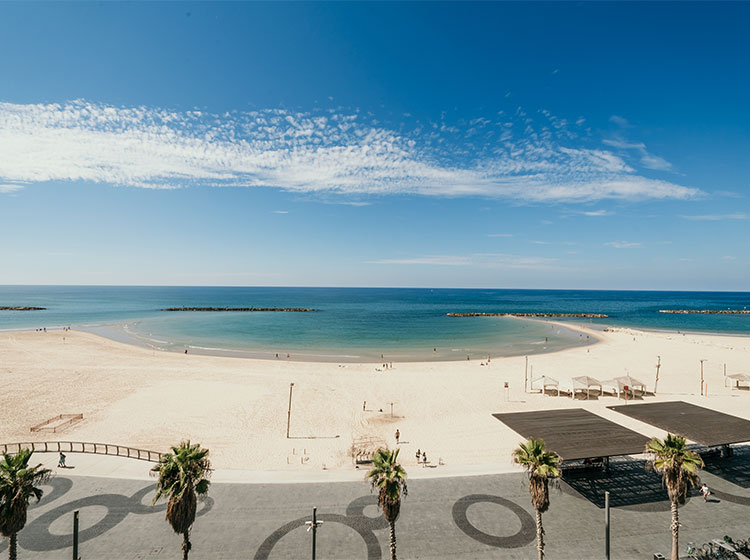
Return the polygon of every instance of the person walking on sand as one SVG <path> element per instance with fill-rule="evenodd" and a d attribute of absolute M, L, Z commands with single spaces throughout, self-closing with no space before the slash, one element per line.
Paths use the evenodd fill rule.
<path fill-rule="evenodd" d="M 398 446 L 399 443 L 400 433 L 401 432 L 397 429 L 395 433 L 395 439 Z"/>
<path fill-rule="evenodd" d="M 420 449 L 417 449 L 416 454 L 416 458 L 417 464 L 419 464 L 421 457 L 421 453 Z"/>
<path fill-rule="evenodd" d="M 707 499 L 710 494 L 710 491 L 707 485 L 704 483 L 701 487 L 700 492 L 704 498 L 704 502 L 707 502 Z"/>
<path fill-rule="evenodd" d="M 426 466 L 427 462 L 427 459 L 426 452 L 423 452 L 422 455 L 422 459 L 423 467 Z"/>
<path fill-rule="evenodd" d="M 60 451 L 59 456 L 58 467 L 62 468 L 66 468 L 66 456 L 61 452 Z"/>

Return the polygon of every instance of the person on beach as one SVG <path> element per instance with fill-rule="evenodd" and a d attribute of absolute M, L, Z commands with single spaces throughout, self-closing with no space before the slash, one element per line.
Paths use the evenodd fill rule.
<path fill-rule="evenodd" d="M 399 444 L 400 433 L 401 432 L 397 429 L 395 433 L 395 439 L 397 444 Z"/>
<path fill-rule="evenodd" d="M 363 412 L 366 411 L 366 401 L 363 401 Z"/>
<path fill-rule="evenodd" d="M 704 483 L 701 487 L 700 492 L 704 498 L 704 502 L 707 502 L 707 499 L 710 494 L 710 491 L 707 485 L 707 484 Z"/>
<path fill-rule="evenodd" d="M 422 459 L 423 467 L 426 466 L 427 462 L 427 459 L 426 452 L 423 452 L 422 455 Z"/>
<path fill-rule="evenodd" d="M 66 456 L 61 452 L 60 451 L 59 456 L 58 467 L 62 468 L 66 468 Z"/>

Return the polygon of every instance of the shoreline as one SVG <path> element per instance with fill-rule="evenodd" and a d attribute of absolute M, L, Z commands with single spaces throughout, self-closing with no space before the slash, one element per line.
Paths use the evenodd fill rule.
<path fill-rule="evenodd" d="M 467 349 L 471 360 L 482 359 L 489 355 L 492 359 L 550 354 L 573 348 L 589 346 L 597 343 L 600 339 L 582 326 L 575 323 L 564 323 L 545 319 L 525 317 L 511 316 L 510 319 L 533 322 L 559 328 L 566 333 L 569 343 L 559 342 L 544 346 L 508 351 L 512 344 L 497 348 L 469 349 L 464 348 L 452 349 L 449 355 L 441 348 L 440 354 L 432 354 L 427 350 L 415 348 L 384 349 L 382 357 L 378 357 L 375 349 L 351 349 L 321 348 L 318 354 L 309 349 L 256 349 L 249 350 L 200 346 L 194 344 L 180 345 L 170 341 L 154 339 L 137 333 L 130 329 L 128 323 L 76 327 L 78 331 L 91 333 L 124 344 L 164 352 L 181 354 L 187 349 L 194 355 L 263 360 L 320 363 L 374 364 L 391 363 L 450 363 L 466 361 Z M 576 339 L 574 335 L 581 333 L 591 338 L 586 340 Z M 538 345 L 540 342 L 523 342 L 527 346 Z M 359 352 L 357 355 L 345 352 Z"/>
<path fill-rule="evenodd" d="M 603 381 L 629 374 L 653 388 L 657 356 L 661 364 L 658 395 L 645 397 L 645 402 L 681 400 L 750 419 L 750 391 L 737 391 L 727 386 L 723 366 L 727 363 L 727 375 L 745 371 L 750 359 L 750 337 L 658 333 L 618 327 L 603 332 L 583 325 L 558 324 L 596 338 L 596 343 L 533 356 L 434 362 L 402 362 L 384 370 L 378 363 L 309 362 L 180 354 L 131 345 L 79 330 L 17 331 L 0 333 L 0 368 L 9 400 L 23 405 L 0 408 L 1 443 L 20 441 L 96 441 L 162 452 L 185 438 L 209 447 L 215 469 L 232 472 L 226 476 L 249 481 L 336 480 L 362 476 L 364 467 L 355 470 L 351 450 L 396 445 L 393 433 L 400 429 L 403 466 L 416 478 L 513 471 L 509 455 L 522 438 L 491 416 L 495 413 L 580 407 L 650 437 L 664 437 L 659 430 L 606 408 L 624 402 L 608 395 L 585 400 L 545 395 L 524 390 L 525 379 L 546 375 L 559 380 L 584 374 Z M 58 433 L 29 433 L 30 427 L 61 414 L 84 414 L 84 420 Z M 418 467 L 413 456 L 418 448 L 427 452 L 432 468 Z M 700 360 L 705 360 L 704 371 L 708 397 L 699 394 Z M 111 471 L 92 466 L 93 474 Z"/>

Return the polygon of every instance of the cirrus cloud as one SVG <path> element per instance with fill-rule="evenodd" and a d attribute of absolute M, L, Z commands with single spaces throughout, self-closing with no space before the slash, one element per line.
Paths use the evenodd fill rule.
<path fill-rule="evenodd" d="M 120 186 L 164 189 L 194 186 L 272 187 L 298 193 L 316 193 L 342 197 L 402 194 L 445 197 L 476 196 L 534 202 L 582 202 L 606 199 L 690 199 L 702 193 L 697 189 L 642 176 L 611 151 L 570 144 L 574 134 L 567 129 L 567 122 L 544 112 L 548 120 L 538 126 L 520 107 L 513 120 L 479 118 L 457 123 L 413 123 L 411 130 L 387 125 L 358 113 L 332 110 L 309 113 L 275 110 L 213 114 L 196 110 L 183 112 L 143 107 L 116 107 L 83 101 L 60 104 L 0 104 L 0 181 L 31 183 L 55 181 L 80 181 Z"/>

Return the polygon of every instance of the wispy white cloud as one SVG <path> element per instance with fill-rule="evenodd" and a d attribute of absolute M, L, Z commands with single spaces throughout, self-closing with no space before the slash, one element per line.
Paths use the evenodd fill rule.
<path fill-rule="evenodd" d="M 401 122 L 388 126 L 353 112 L 333 110 L 304 113 L 280 110 L 211 114 L 196 110 L 181 112 L 141 107 L 121 108 L 81 101 L 63 104 L 27 105 L 0 103 L 0 180 L 10 184 L 52 181 L 82 181 L 122 186 L 167 189 L 193 185 L 278 188 L 288 191 L 359 199 L 374 195 L 407 194 L 447 197 L 478 196 L 534 202 L 581 202 L 605 199 L 689 199 L 701 194 L 697 189 L 640 176 L 621 157 L 610 151 L 570 145 L 571 134 L 566 121 L 546 112 L 547 123 L 537 127 L 527 113 L 519 108 L 512 120 L 495 123 L 481 116 L 469 123 L 417 123 L 408 131 Z M 498 126 L 511 136 L 496 134 Z"/>
<path fill-rule="evenodd" d="M 459 267 L 498 268 L 513 269 L 544 270 L 561 268 L 557 265 L 557 259 L 550 258 L 530 257 L 497 253 L 478 253 L 464 256 L 448 255 L 421 256 L 409 258 L 389 259 L 383 259 L 369 262 L 368 264 L 399 265 L 425 265 Z"/>
<path fill-rule="evenodd" d="M 637 248 L 642 246 L 642 244 L 638 242 L 615 241 L 605 243 L 605 245 L 619 249 Z"/>
<path fill-rule="evenodd" d="M 623 128 L 631 128 L 632 126 L 625 118 L 617 115 L 614 115 L 610 116 L 609 121 Z"/>
<path fill-rule="evenodd" d="M 603 144 L 622 150 L 633 150 L 637 151 L 640 157 L 639 161 L 641 166 L 649 169 L 667 171 L 672 170 L 672 164 L 663 158 L 655 155 L 648 152 L 645 144 L 641 142 L 639 143 L 628 142 L 618 137 L 614 138 L 609 138 L 602 140 Z"/>
<path fill-rule="evenodd" d="M 726 255 L 721 258 L 724 260 L 732 261 L 736 260 L 736 256 L 728 255 Z"/>
<path fill-rule="evenodd" d="M 586 216 L 595 217 L 611 215 L 613 213 L 612 212 L 602 209 L 598 210 L 592 211 L 585 211 L 581 213 Z"/>
<path fill-rule="evenodd" d="M 646 153 L 642 155 L 640 161 L 642 166 L 650 169 L 667 171 L 672 169 L 672 164 L 661 157 Z"/>
<path fill-rule="evenodd" d="M 682 218 L 690 220 L 699 221 L 713 221 L 736 220 L 750 220 L 750 214 L 746 213 L 733 213 L 729 214 L 719 214 L 697 215 L 683 215 Z"/>
<path fill-rule="evenodd" d="M 289 212 L 285 210 L 276 210 L 272 212 L 276 214 L 288 214 Z"/>
<path fill-rule="evenodd" d="M 0 184 L 0 194 L 7 194 L 14 193 L 24 188 L 24 185 L 12 184 Z"/>

